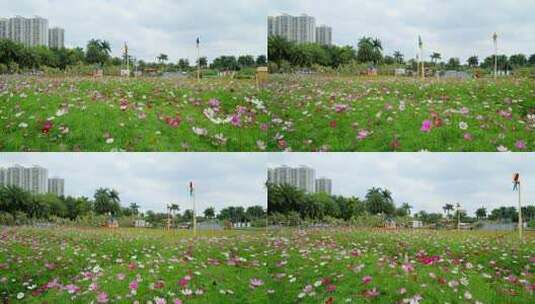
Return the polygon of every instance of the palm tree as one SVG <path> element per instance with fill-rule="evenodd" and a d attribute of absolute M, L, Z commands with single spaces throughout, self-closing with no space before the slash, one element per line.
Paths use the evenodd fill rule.
<path fill-rule="evenodd" d="M 215 217 L 215 209 L 214 207 L 210 207 L 206 209 L 205 209 L 203 213 L 206 218 L 210 219 Z"/>
<path fill-rule="evenodd" d="M 399 51 L 395 51 L 393 55 L 394 58 L 396 63 L 401 64 L 403 64 L 404 60 L 404 55 Z"/>
<path fill-rule="evenodd" d="M 140 206 L 139 205 L 135 203 L 131 203 L 129 207 L 132 211 L 132 212 L 134 215 L 138 215 Z"/>
<path fill-rule="evenodd" d="M 482 207 L 476 210 L 476 216 L 478 220 L 481 219 L 483 219 L 487 217 L 487 212 L 486 208 Z"/>
<path fill-rule="evenodd" d="M 160 55 L 156 57 L 156 58 L 160 64 L 165 63 L 168 59 L 168 55 L 166 54 L 161 53 Z"/>
<path fill-rule="evenodd" d="M 406 203 L 403 203 L 401 207 L 401 209 L 405 210 L 405 211 L 409 216 L 411 213 L 411 209 L 413 208 L 410 204 Z"/>
<path fill-rule="evenodd" d="M 450 212 L 454 210 L 454 205 L 447 203 L 449 204 L 446 204 L 442 207 L 444 211 L 447 215 L 448 217 L 450 216 Z"/>
<path fill-rule="evenodd" d="M 432 60 L 432 61 L 435 65 L 438 61 L 439 60 L 441 59 L 441 54 L 436 52 L 433 52 L 431 56 L 430 56 Z"/>

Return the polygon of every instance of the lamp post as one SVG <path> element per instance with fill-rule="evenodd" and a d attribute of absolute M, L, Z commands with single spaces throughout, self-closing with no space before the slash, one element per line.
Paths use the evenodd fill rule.
<path fill-rule="evenodd" d="M 498 49 L 498 36 L 496 32 L 493 34 L 494 50 L 495 55 L 494 58 L 494 78 L 497 79 L 498 67 L 498 61 L 497 57 Z"/>
<path fill-rule="evenodd" d="M 518 191 L 518 224 L 519 238 L 522 239 L 523 231 L 522 209 L 521 198 L 521 188 L 520 177 L 519 173 L 515 173 L 513 177 L 514 188 L 512 189 Z"/>

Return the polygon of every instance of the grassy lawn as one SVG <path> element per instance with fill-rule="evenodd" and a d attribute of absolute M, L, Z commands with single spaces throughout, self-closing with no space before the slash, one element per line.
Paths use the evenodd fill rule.
<path fill-rule="evenodd" d="M 133 79 L 121 79 L 4 77 L 0 81 L 0 151 L 270 151 L 458 151 L 535 151 L 535 84 L 534 80 L 506 79 L 496 82 L 488 80 L 446 81 L 383 77 L 373 78 L 359 77 L 281 76 L 273 75 L 271 84 L 265 90 L 257 90 L 253 80 L 206 79 L 200 83 L 187 79 L 176 80 L 151 78 Z"/>
<path fill-rule="evenodd" d="M 417 151 L 423 150 L 447 152 L 480 151 L 494 152 L 499 151 L 535 151 L 535 80 L 500 80 L 496 82 L 488 80 L 449 81 L 432 79 L 423 81 L 411 78 L 380 77 L 376 78 L 334 77 L 319 77 L 274 76 L 269 105 L 272 115 L 269 148 L 273 150 L 312 151 Z"/>
<path fill-rule="evenodd" d="M 202 232 L 194 244 L 189 231 L 168 232 L 159 230 L 129 229 L 114 230 L 67 228 L 42 229 L 26 228 L 3 228 L 0 234 L 0 298 L 9 297 L 8 303 L 15 302 L 36 303 L 139 303 L 225 303 L 504 303 L 533 303 L 535 284 L 535 234 L 529 232 L 521 245 L 514 233 L 459 232 L 453 231 L 394 231 L 353 229 L 345 228 L 314 230 L 271 230 L 268 235 L 263 231 L 236 231 Z"/>

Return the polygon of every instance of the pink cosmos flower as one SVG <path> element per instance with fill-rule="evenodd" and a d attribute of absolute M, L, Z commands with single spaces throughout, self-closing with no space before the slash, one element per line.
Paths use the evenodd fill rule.
<path fill-rule="evenodd" d="M 220 104 L 220 101 L 217 99 L 210 99 L 208 103 L 210 107 L 215 108 L 219 108 Z"/>
<path fill-rule="evenodd" d="M 230 121 L 233 126 L 238 127 L 241 125 L 241 119 L 239 115 L 237 114 L 236 114 L 232 116 Z"/>
<path fill-rule="evenodd" d="M 431 131 L 432 126 L 433 122 L 430 120 L 424 120 L 422 124 L 422 126 L 420 130 L 421 131 L 425 133 L 427 133 Z"/>
<path fill-rule="evenodd" d="M 187 286 L 191 279 L 191 276 L 187 275 L 185 276 L 178 281 L 178 283 L 182 288 L 183 286 L 183 288 Z"/>
<path fill-rule="evenodd" d="M 181 118 L 178 116 L 174 117 L 176 118 L 168 117 L 165 119 L 167 124 L 172 127 L 175 128 L 179 127 L 179 126 L 181 122 Z"/>
<path fill-rule="evenodd" d="M 371 282 L 372 281 L 372 277 L 370 276 L 364 276 L 362 279 L 362 283 L 365 284 L 367 284 Z"/>
<path fill-rule="evenodd" d="M 378 289 L 374 288 L 372 289 L 366 290 L 363 295 L 368 298 L 372 298 L 377 297 L 380 293 L 376 290 Z"/>
<path fill-rule="evenodd" d="M 182 304 L 183 302 L 179 299 L 175 299 L 173 303 L 176 304 Z"/>
<path fill-rule="evenodd" d="M 414 266 L 410 263 L 405 263 L 402 265 L 402 269 L 407 273 L 409 273 L 415 270 Z"/>
<path fill-rule="evenodd" d="M 335 110 L 337 113 L 341 113 L 346 111 L 348 107 L 347 105 L 343 104 L 336 104 L 335 106 Z"/>
<path fill-rule="evenodd" d="M 80 288 L 77 286 L 73 284 L 69 284 L 65 286 L 65 288 L 69 294 L 73 294 L 78 292 L 79 290 L 80 292 Z"/>
<path fill-rule="evenodd" d="M 471 141 L 473 140 L 473 136 L 472 134 L 467 132 L 467 133 L 464 134 L 464 139 L 467 141 Z"/>
<path fill-rule="evenodd" d="M 134 280 L 129 283 L 129 288 L 132 290 L 137 290 L 139 285 L 137 284 L 139 284 L 137 280 Z"/>
<path fill-rule="evenodd" d="M 515 145 L 516 148 L 522 150 L 526 149 L 526 145 L 525 141 L 521 140 L 518 140 Z"/>
<path fill-rule="evenodd" d="M 125 278 L 125 274 L 123 273 L 118 273 L 116 276 L 116 278 L 120 281 L 124 280 Z"/>
<path fill-rule="evenodd" d="M 328 284 L 330 285 L 327 285 L 326 290 L 328 292 L 332 292 L 336 291 L 336 285 L 332 284 Z"/>
<path fill-rule="evenodd" d="M 360 130 L 358 133 L 357 138 L 358 140 L 362 140 L 366 139 L 369 135 L 369 131 L 367 130 Z"/>
<path fill-rule="evenodd" d="M 105 292 L 101 292 L 97 297 L 97 303 L 108 303 L 109 299 L 107 294 Z"/>
<path fill-rule="evenodd" d="M 253 278 L 251 279 L 250 280 L 250 287 L 254 289 L 263 285 L 264 285 L 264 283 L 261 279 Z"/>
<path fill-rule="evenodd" d="M 125 111 L 127 110 L 129 105 L 128 100 L 127 100 L 124 98 L 123 97 L 120 101 L 120 107 L 121 111 Z"/>
<path fill-rule="evenodd" d="M 420 258 L 420 262 L 425 265 L 432 265 L 439 261 L 440 259 L 440 257 L 438 256 L 424 256 Z"/>

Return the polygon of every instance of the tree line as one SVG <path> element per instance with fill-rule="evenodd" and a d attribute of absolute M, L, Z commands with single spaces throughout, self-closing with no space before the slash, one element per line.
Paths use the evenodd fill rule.
<path fill-rule="evenodd" d="M 193 211 L 188 208 L 180 215 L 180 207 L 176 204 L 168 204 L 168 213 L 149 211 L 142 213 L 138 203 L 130 203 L 127 208 L 122 206 L 119 194 L 116 190 L 105 188 L 100 188 L 95 191 L 93 198 L 65 196 L 58 196 L 52 193 L 40 194 L 34 194 L 15 186 L 2 186 L 0 190 L 0 224 L 7 224 L 26 223 L 30 221 L 50 221 L 57 218 L 73 221 L 89 216 L 102 216 L 114 218 L 129 217 L 144 219 L 155 225 L 161 224 L 168 219 L 168 214 L 172 215 L 174 220 L 179 223 L 191 221 L 193 217 Z M 230 206 L 223 209 L 217 214 L 214 207 L 209 207 L 205 209 L 202 216 L 197 215 L 199 219 L 216 219 L 235 223 L 240 222 L 250 222 L 265 218 L 264 208 L 260 206 L 252 206 L 247 208 Z"/>
<path fill-rule="evenodd" d="M 278 36 L 270 36 L 268 39 L 268 55 L 270 64 L 274 65 L 275 69 L 280 69 L 286 67 L 312 67 L 315 65 L 332 68 L 336 69 L 343 65 L 351 63 L 380 65 L 378 64 L 403 66 L 407 65 L 416 69 L 417 62 L 414 58 L 405 62 L 405 57 L 399 50 L 390 55 L 384 55 L 383 45 L 380 39 L 369 37 L 362 37 L 357 43 L 357 49 L 351 46 L 322 45 L 315 43 L 298 44 L 287 40 L 286 38 Z M 497 56 L 498 66 L 499 70 L 511 70 L 517 68 L 528 67 L 535 67 L 535 53 L 528 57 L 526 54 L 516 54 L 511 56 L 501 55 Z M 429 57 L 430 61 L 425 60 L 427 66 L 431 66 L 450 69 L 458 69 L 463 66 L 459 58 L 450 58 L 446 61 L 442 61 L 442 54 L 433 51 Z M 478 56 L 471 56 L 466 62 L 465 66 L 471 68 L 481 68 L 490 69 L 494 68 L 494 55 L 484 58 L 481 62 Z"/>
<path fill-rule="evenodd" d="M 436 224 L 444 220 L 457 221 L 459 214 L 462 222 L 474 222 L 484 220 L 503 222 L 518 222 L 518 213 L 516 207 L 499 207 L 494 209 L 489 213 L 483 207 L 476 210 L 474 217 L 469 216 L 456 204 L 444 204 L 443 213 L 429 213 L 423 210 L 412 214 L 413 207 L 408 203 L 402 203 L 399 207 L 395 205 L 392 194 L 388 189 L 374 187 L 368 190 L 364 198 L 335 196 L 324 193 L 307 193 L 290 185 L 284 184 L 267 184 L 268 194 L 268 208 L 269 216 L 276 218 L 299 220 L 314 222 L 329 222 L 333 219 L 348 222 L 355 221 L 358 217 L 375 216 L 381 216 L 384 220 L 410 218 L 421 221 L 425 224 Z M 522 207 L 523 220 L 527 222 L 535 221 L 535 204 Z"/>
<path fill-rule="evenodd" d="M 13 72 L 18 72 L 21 70 L 34 70 L 46 67 L 64 70 L 71 66 L 80 65 L 115 66 L 120 66 L 124 64 L 128 61 L 131 65 L 135 62 L 139 68 L 143 69 L 149 67 L 163 69 L 167 71 L 190 71 L 196 67 L 198 62 L 202 68 L 209 68 L 220 70 L 238 70 L 250 67 L 262 66 L 267 64 L 267 58 L 264 54 L 256 57 L 251 55 L 233 56 L 222 56 L 215 58 L 210 65 L 206 57 L 201 57 L 192 67 L 188 59 L 184 58 L 180 58 L 175 62 L 169 62 L 169 55 L 161 53 L 156 57 L 154 62 L 148 62 L 141 60 L 136 60 L 130 55 L 125 55 L 121 58 L 111 56 L 112 47 L 108 41 L 99 39 L 91 39 L 87 44 L 85 49 L 80 47 L 72 48 L 49 48 L 45 46 L 40 46 L 28 47 L 20 43 L 7 39 L 0 39 L 0 73 Z"/>

